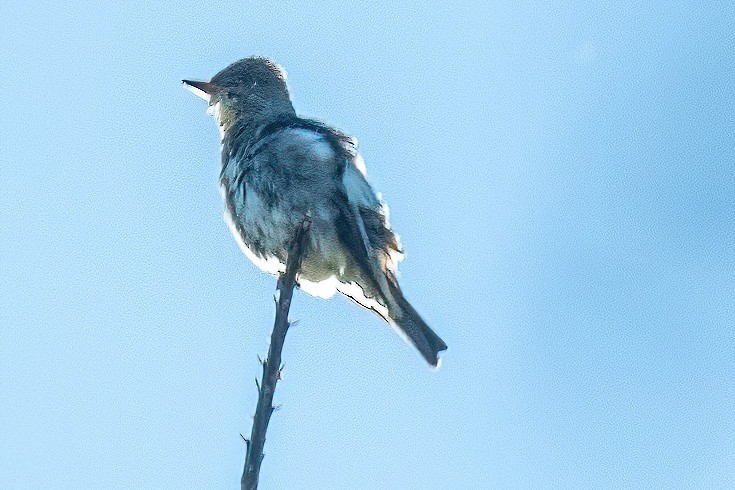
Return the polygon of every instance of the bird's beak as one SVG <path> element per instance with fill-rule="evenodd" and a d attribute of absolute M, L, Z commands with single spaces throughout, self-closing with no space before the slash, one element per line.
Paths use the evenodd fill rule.
<path fill-rule="evenodd" d="M 190 91 L 207 102 L 209 102 L 212 95 L 216 94 L 216 93 L 222 89 L 220 87 L 209 82 L 197 81 L 186 80 L 182 80 L 182 82 L 185 86 Z"/>

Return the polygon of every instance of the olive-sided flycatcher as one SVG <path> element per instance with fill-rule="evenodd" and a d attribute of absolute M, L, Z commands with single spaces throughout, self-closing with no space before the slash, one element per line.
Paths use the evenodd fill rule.
<path fill-rule="evenodd" d="M 225 215 L 232 232 L 244 252 L 261 270 L 275 274 L 284 272 L 288 250 L 297 228 L 307 217 L 311 222 L 309 240 L 297 280 L 304 291 L 319 297 L 330 297 L 338 290 L 362 306 L 374 311 L 406 337 L 432 366 L 437 366 L 439 352 L 448 348 L 443 340 L 435 334 L 404 297 L 396 278 L 397 264 L 402 258 L 402 248 L 388 221 L 388 209 L 375 193 L 366 179 L 364 162 L 356 150 L 356 141 L 338 130 L 320 122 L 297 116 L 290 99 L 283 70 L 267 58 L 251 57 L 235 62 L 215 75 L 209 82 L 183 80 L 189 89 L 208 102 L 208 112 L 215 117 L 220 129 L 222 152 L 220 182 L 226 210 Z"/>

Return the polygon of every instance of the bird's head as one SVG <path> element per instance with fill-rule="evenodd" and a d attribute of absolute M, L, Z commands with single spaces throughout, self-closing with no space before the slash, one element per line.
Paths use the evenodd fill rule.
<path fill-rule="evenodd" d="M 208 102 L 208 112 L 216 117 L 220 125 L 225 129 L 238 120 L 251 121 L 270 120 L 284 114 L 294 114 L 286 82 L 285 70 L 266 58 L 251 57 L 237 61 L 216 74 L 209 82 L 186 80 L 182 81 L 193 93 Z"/>

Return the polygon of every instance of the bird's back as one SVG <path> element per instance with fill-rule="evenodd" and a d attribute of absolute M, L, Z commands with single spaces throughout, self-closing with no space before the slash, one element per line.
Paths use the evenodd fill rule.
<path fill-rule="evenodd" d="M 295 228 L 307 216 L 315 220 L 315 233 L 321 223 L 331 225 L 336 211 L 334 199 L 339 190 L 341 175 L 351 154 L 343 139 L 338 139 L 337 134 L 326 131 L 326 127 L 307 120 L 294 118 L 262 127 L 249 139 L 225 141 L 220 182 L 226 205 L 226 210 L 236 235 L 252 254 L 262 259 L 275 257 L 281 265 L 285 263 L 287 249 Z M 259 261 L 255 264 L 268 272 L 277 272 L 279 268 Z"/>

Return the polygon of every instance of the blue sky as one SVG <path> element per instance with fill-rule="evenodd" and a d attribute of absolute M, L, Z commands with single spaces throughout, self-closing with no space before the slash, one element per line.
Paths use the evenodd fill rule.
<path fill-rule="evenodd" d="M 272 327 L 274 279 L 259 272 L 242 256 L 223 221 L 218 189 L 218 133 L 202 102 L 180 87 L 181 78 L 206 79 L 231 62 L 248 55 L 268 55 L 286 67 L 297 112 L 327 121 L 358 137 L 372 182 L 390 204 L 392 221 L 408 252 L 401 271 L 404 292 L 449 345 L 441 371 L 433 372 L 384 323 L 340 297 L 325 302 L 297 293 L 291 314 L 300 323 L 289 334 L 284 352 L 286 369 L 275 399 L 284 406 L 272 418 L 261 479 L 263 488 L 722 488 L 735 486 L 735 175 L 734 8 L 728 2 L 689 5 L 681 2 L 491 2 L 447 6 L 420 4 L 281 3 L 127 2 L 119 6 L 45 4 L 9 1 L 0 5 L 0 103 L 0 394 L 0 488 L 238 488 L 245 448 L 238 433 L 249 433 L 256 397 L 254 381 Z"/>

